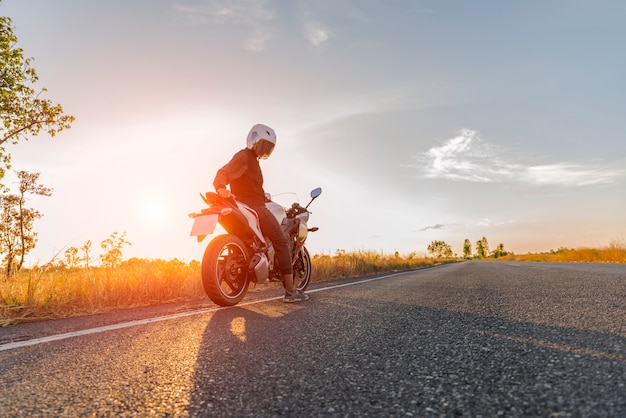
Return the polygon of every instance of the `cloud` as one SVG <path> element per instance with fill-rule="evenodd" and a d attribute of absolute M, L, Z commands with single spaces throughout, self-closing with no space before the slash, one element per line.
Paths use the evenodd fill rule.
<path fill-rule="evenodd" d="M 433 224 L 435 225 L 427 226 L 418 230 L 418 232 L 424 232 L 428 230 L 440 230 L 445 229 L 446 226 L 442 224 Z"/>
<path fill-rule="evenodd" d="M 324 25 L 320 23 L 311 21 L 305 24 L 305 33 L 308 40 L 311 44 L 317 47 L 322 46 L 330 40 L 333 35 L 329 28 Z"/>
<path fill-rule="evenodd" d="M 481 227 L 500 226 L 509 224 L 513 224 L 517 222 L 516 220 L 498 221 L 493 221 L 488 218 L 484 218 L 476 223 L 476 226 Z"/>
<path fill-rule="evenodd" d="M 248 51 L 259 52 L 265 50 L 270 39 L 269 32 L 272 28 L 280 27 L 281 23 L 278 18 L 278 14 L 272 6 L 273 2 L 266 0 L 177 0 L 174 6 L 178 18 L 191 25 L 230 25 L 242 28 L 248 33 L 241 46 Z M 328 26 L 311 17 L 310 8 L 300 5 L 304 8 L 300 12 L 304 17 L 300 22 L 307 41 L 316 47 L 320 47 L 328 43 L 334 35 Z M 286 20 L 292 20 L 292 16 L 286 16 Z"/>
<path fill-rule="evenodd" d="M 487 143 L 482 139 L 476 131 L 464 129 L 456 136 L 448 140 L 441 146 L 434 147 L 423 153 L 419 154 L 415 157 L 419 163 L 408 167 L 417 168 L 420 172 L 419 177 L 431 179 L 443 179 L 457 181 L 484 182 L 498 182 L 513 181 L 536 185 L 584 186 L 590 185 L 613 184 L 626 174 L 625 169 L 588 164 L 562 162 L 550 164 L 536 165 L 530 165 L 512 161 L 506 150 Z"/>
<path fill-rule="evenodd" d="M 424 163 L 424 177 L 429 178 L 443 178 L 453 180 L 462 180 L 478 182 L 490 182 L 502 177 L 510 177 L 513 168 L 499 161 L 496 151 L 493 147 L 481 140 L 477 132 L 465 129 L 461 131 L 459 135 L 449 140 L 442 146 L 432 148 L 417 158 Z"/>
<path fill-rule="evenodd" d="M 557 164 L 529 166 L 519 175 L 525 180 L 531 183 L 542 185 L 553 184 L 559 184 L 571 186 L 579 186 L 609 184 L 614 182 L 625 174 L 623 170 L 603 167 L 591 166 L 569 163 L 555 163 Z"/>
<path fill-rule="evenodd" d="M 269 2 L 260 0 L 208 0 L 204 1 L 192 0 L 178 0 L 173 6 L 176 11 L 191 24 L 236 24 L 252 26 L 261 22 L 265 22 L 272 20 L 276 17 L 276 13 L 268 6 Z"/>
<path fill-rule="evenodd" d="M 263 51 L 266 47 L 269 36 L 265 28 L 277 18 L 277 13 L 270 6 L 270 2 L 266 0 L 209 0 L 205 1 L 193 0 L 178 0 L 173 8 L 186 23 L 194 26 L 199 25 L 232 25 L 246 28 L 249 34 L 242 42 L 242 47 L 247 50 L 255 52 Z"/>

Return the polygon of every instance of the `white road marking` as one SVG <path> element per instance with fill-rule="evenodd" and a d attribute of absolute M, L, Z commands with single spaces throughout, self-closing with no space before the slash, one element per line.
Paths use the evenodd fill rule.
<path fill-rule="evenodd" d="M 1 344 L 0 351 L 5 351 L 25 347 L 82 336 L 110 331 L 163 321 L 206 313 L 229 308 L 227 307 L 214 307 L 156 317 L 130 321 L 104 326 L 76 331 L 9 343 Z M 409 273 L 411 271 L 405 271 L 368 279 L 310 290 L 306 293 L 313 293 L 348 286 L 384 279 L 403 274 Z M 282 296 L 263 299 L 240 303 L 235 306 L 242 306 L 268 302 L 275 300 L 282 299 Z"/>

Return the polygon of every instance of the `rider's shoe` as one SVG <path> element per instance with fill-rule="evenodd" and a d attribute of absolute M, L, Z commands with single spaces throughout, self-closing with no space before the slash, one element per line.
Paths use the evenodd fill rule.
<path fill-rule="evenodd" d="M 296 290 L 296 291 L 292 293 L 292 292 L 285 291 L 285 294 L 283 298 L 283 302 L 289 303 L 305 301 L 309 299 L 309 296 Z"/>

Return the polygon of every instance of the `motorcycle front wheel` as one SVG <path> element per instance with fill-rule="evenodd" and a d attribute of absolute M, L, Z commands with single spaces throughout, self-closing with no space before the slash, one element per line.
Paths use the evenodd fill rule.
<path fill-rule="evenodd" d="M 299 251 L 294 260 L 293 264 L 293 268 L 294 286 L 298 291 L 303 292 L 308 286 L 310 282 L 312 266 L 311 268 L 311 259 L 308 251 L 306 247 L 302 247 L 301 251 Z"/>
<path fill-rule="evenodd" d="M 209 298 L 219 306 L 233 306 L 240 302 L 246 294 L 249 285 L 248 274 L 249 255 L 246 246 L 237 236 L 230 234 L 216 236 L 210 243 L 205 250 L 202 262 L 202 278 L 204 290 Z"/>

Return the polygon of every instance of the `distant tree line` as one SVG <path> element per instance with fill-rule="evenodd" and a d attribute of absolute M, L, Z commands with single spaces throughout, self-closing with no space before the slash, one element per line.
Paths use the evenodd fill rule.
<path fill-rule="evenodd" d="M 489 250 L 489 245 L 486 237 L 483 237 L 475 243 L 475 253 L 473 253 L 472 244 L 469 239 L 465 239 L 463 246 L 463 258 L 467 259 L 478 258 L 476 259 L 491 258 L 498 258 L 512 253 L 505 250 L 503 242 L 501 243 L 492 251 Z M 451 258 L 457 254 L 454 254 L 450 245 L 444 241 L 435 240 L 430 243 L 427 248 L 428 252 L 434 257 L 439 258 Z"/>

